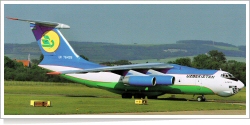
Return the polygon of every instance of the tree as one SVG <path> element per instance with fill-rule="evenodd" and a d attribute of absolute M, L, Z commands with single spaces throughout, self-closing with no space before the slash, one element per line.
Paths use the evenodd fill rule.
<path fill-rule="evenodd" d="M 107 66 L 112 66 L 115 65 L 111 62 L 103 62 L 99 64 Z"/>
<path fill-rule="evenodd" d="M 39 63 L 44 59 L 44 55 L 42 53 L 40 56 Z"/>
<path fill-rule="evenodd" d="M 34 64 L 32 65 L 37 65 L 43 60 L 44 56 L 42 53 L 39 58 L 40 59 L 31 59 L 31 62 Z"/>
<path fill-rule="evenodd" d="M 109 62 L 104 62 L 100 63 L 100 64 L 108 66 L 121 65 L 126 65 L 133 64 L 127 60 L 117 60 L 119 61 Z"/>
<path fill-rule="evenodd" d="M 29 68 L 28 67 L 24 67 L 22 63 L 21 62 L 17 62 L 13 60 L 12 60 L 5 56 L 4 65 L 4 80 L 8 80 L 25 81 L 42 81 L 59 82 L 72 82 L 70 81 L 58 76 L 54 76 L 48 75 L 45 73 L 50 72 L 37 66 L 37 64 L 33 65 Z M 42 57 L 44 56 L 40 56 L 40 59 L 44 58 Z"/>
<path fill-rule="evenodd" d="M 208 56 L 204 54 L 201 54 L 193 58 L 192 67 L 199 68 L 199 69 L 203 69 L 207 68 L 207 70 L 210 66 L 211 61 L 209 57 L 210 56 Z"/>
<path fill-rule="evenodd" d="M 242 62 L 238 62 L 234 60 L 230 60 L 222 66 L 222 70 L 229 72 L 234 75 L 234 76 L 245 84 L 246 84 L 246 63 Z"/>
<path fill-rule="evenodd" d="M 212 60 L 213 61 L 219 62 L 222 63 L 226 63 L 226 59 L 225 55 L 221 52 L 218 52 L 217 50 L 213 50 L 208 52 L 209 56 Z"/>
<path fill-rule="evenodd" d="M 40 60 L 36 59 L 31 59 L 32 64 L 37 65 L 40 63 Z"/>
<path fill-rule="evenodd" d="M 4 57 L 4 67 L 7 67 L 15 69 L 20 66 L 24 66 L 23 65 L 21 62 L 17 62 L 13 60 L 12 61 L 9 57 L 5 56 Z"/>
<path fill-rule="evenodd" d="M 126 65 L 133 64 L 127 60 L 117 60 L 119 61 L 115 61 L 114 64 L 119 65 Z"/>
<path fill-rule="evenodd" d="M 83 55 L 80 55 L 80 57 L 88 61 L 89 61 L 89 59 Z"/>
<path fill-rule="evenodd" d="M 192 66 L 196 68 L 203 69 L 217 69 L 217 70 L 221 68 L 222 64 L 226 63 L 226 59 L 225 55 L 221 52 L 219 52 L 216 50 L 211 50 L 213 51 L 209 51 L 208 54 L 202 54 L 195 57 L 194 58 L 193 63 L 192 61 Z"/>
<path fill-rule="evenodd" d="M 182 65 L 185 66 L 189 66 L 190 68 L 191 64 L 191 59 L 187 57 L 186 58 L 182 58 L 176 59 L 176 60 L 171 62 L 171 61 L 169 62 L 176 64 Z"/>
<path fill-rule="evenodd" d="M 4 59 L 4 79 L 7 80 L 16 80 L 17 72 L 17 71 L 22 70 L 24 70 L 24 67 L 22 63 L 20 62 L 16 62 L 15 60 L 11 60 L 9 57 L 5 56 Z"/>

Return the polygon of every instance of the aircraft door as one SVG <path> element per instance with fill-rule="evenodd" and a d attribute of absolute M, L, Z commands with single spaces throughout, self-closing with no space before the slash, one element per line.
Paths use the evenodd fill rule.
<path fill-rule="evenodd" d="M 196 79 L 196 84 L 198 87 L 199 85 L 198 90 L 201 90 L 202 86 L 202 80 L 200 79 Z"/>

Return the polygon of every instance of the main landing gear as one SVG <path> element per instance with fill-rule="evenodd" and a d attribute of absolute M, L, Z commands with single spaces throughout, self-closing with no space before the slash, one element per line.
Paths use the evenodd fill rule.
<path fill-rule="evenodd" d="M 127 99 L 131 99 L 132 98 L 132 94 L 127 93 L 123 93 L 122 96 L 122 98 Z"/>
<path fill-rule="evenodd" d="M 204 95 L 200 96 L 198 96 L 197 99 L 198 102 L 202 102 L 206 101 L 206 99 Z"/>
<path fill-rule="evenodd" d="M 122 98 L 127 99 L 131 99 L 132 97 L 133 96 L 134 96 L 134 99 L 145 99 L 145 95 L 141 94 L 135 94 L 131 95 L 133 94 L 127 93 L 123 93 L 122 96 Z"/>
<path fill-rule="evenodd" d="M 136 99 L 145 99 L 145 95 L 141 94 L 135 94 L 134 97 Z"/>

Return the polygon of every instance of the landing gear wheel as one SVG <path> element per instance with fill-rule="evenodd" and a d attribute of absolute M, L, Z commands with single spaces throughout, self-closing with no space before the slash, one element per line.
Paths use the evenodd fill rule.
<path fill-rule="evenodd" d="M 202 97 L 200 95 L 198 98 L 197 96 L 197 101 L 200 102 L 202 101 Z"/>
<path fill-rule="evenodd" d="M 205 96 L 204 98 L 203 96 L 202 101 L 205 102 L 206 100 Z"/>
<path fill-rule="evenodd" d="M 127 93 L 123 93 L 122 96 L 122 98 L 127 99 L 131 99 L 132 98 L 132 94 Z"/>
<path fill-rule="evenodd" d="M 198 96 L 197 99 L 198 102 L 202 102 L 206 101 L 206 98 L 203 96 Z"/>

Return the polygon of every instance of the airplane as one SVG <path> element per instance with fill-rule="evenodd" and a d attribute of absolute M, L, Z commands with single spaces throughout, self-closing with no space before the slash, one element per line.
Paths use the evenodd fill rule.
<path fill-rule="evenodd" d="M 121 95 L 121 97 L 129 99 L 133 98 L 141 98 L 156 99 L 160 96 L 166 94 L 182 94 L 199 95 L 196 101 L 206 101 L 205 95 L 217 95 L 223 97 L 228 97 L 236 94 L 244 87 L 243 83 L 228 72 L 219 70 L 198 69 L 175 64 L 157 63 L 136 64 L 115 66 L 105 66 L 92 62 L 86 60 L 80 57 L 74 50 L 66 39 L 58 29 L 68 29 L 71 27 L 65 24 L 45 21 L 39 21 L 15 18 L 7 17 L 8 19 L 28 22 L 33 33 L 44 58 L 39 64 L 38 66 L 51 71 L 46 74 L 54 75 L 58 75 L 69 80 L 91 87 L 103 89 Z"/>

